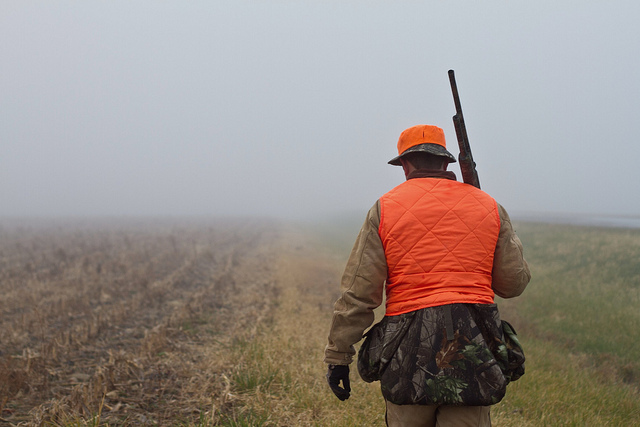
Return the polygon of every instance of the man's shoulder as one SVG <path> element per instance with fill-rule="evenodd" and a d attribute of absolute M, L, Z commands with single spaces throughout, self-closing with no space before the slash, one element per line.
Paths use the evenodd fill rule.
<path fill-rule="evenodd" d="M 423 191 L 434 191 L 447 192 L 453 190 L 461 192 L 473 194 L 479 197 L 487 197 L 493 199 L 491 195 L 483 190 L 468 184 L 454 180 L 431 177 L 422 177 L 407 180 L 396 186 L 384 194 L 381 199 L 395 195 L 401 195 L 405 193 L 413 192 L 417 189 L 421 189 Z"/>

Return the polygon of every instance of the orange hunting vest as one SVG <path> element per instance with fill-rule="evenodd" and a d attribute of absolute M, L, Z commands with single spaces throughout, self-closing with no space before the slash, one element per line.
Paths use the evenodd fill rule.
<path fill-rule="evenodd" d="M 483 191 L 472 186 L 448 179 L 432 178 L 415 178 L 406 181 L 380 198 L 381 214 L 379 232 L 384 248 L 388 270 L 386 285 L 386 315 L 395 315 L 410 312 L 423 308 L 455 303 L 493 303 L 494 294 L 491 287 L 493 259 L 500 228 L 500 218 L 495 200 Z"/>

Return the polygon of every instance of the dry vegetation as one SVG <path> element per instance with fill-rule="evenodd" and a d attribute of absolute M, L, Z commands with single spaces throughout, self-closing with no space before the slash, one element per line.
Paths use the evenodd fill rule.
<path fill-rule="evenodd" d="M 197 420 L 227 414 L 230 410 L 231 379 L 239 364 L 225 355 L 240 340 L 249 340 L 272 314 L 278 290 L 273 277 L 274 238 L 271 224 L 248 221 L 173 225 L 159 222 L 149 224 L 3 224 L 0 232 L 0 423 L 30 425 L 73 423 L 89 419 L 96 425 L 107 422 L 122 425 L 193 423 Z"/>
<path fill-rule="evenodd" d="M 150 223 L 1 223 L 0 237 L 0 425 L 41 426 L 345 426 L 384 425 L 384 405 L 377 384 L 366 384 L 352 372 L 352 398 L 340 403 L 326 387 L 322 355 L 341 272 L 358 227 L 351 224 L 335 224 L 304 231 L 272 222 L 245 220 L 194 223 L 161 221 Z M 549 225 L 524 225 L 519 229 L 535 279 L 521 299 L 499 302 L 505 318 L 514 322 L 527 353 L 527 375 L 510 386 L 506 398 L 491 410 L 494 426 L 584 425 L 593 426 L 637 425 L 640 421 L 637 345 L 631 337 L 637 323 L 640 231 L 595 230 Z M 596 337 L 602 348 L 589 345 Z"/>

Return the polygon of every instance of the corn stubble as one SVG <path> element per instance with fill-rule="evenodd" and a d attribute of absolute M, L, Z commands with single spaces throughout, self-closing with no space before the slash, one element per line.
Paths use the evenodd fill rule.
<path fill-rule="evenodd" d="M 214 423 L 215 418 L 233 412 L 231 377 L 238 367 L 231 356 L 237 340 L 252 340 L 262 325 L 269 322 L 278 291 L 273 278 L 273 225 L 246 220 L 220 223 L 176 224 L 158 222 L 151 224 L 3 224 L 0 233 L 0 425 L 152 425 Z"/>
<path fill-rule="evenodd" d="M 151 224 L 120 224 L 0 224 L 0 425 L 45 426 L 347 426 L 384 425 L 384 404 L 377 383 L 365 384 L 352 369 L 352 398 L 341 403 L 326 386 L 322 356 L 341 273 L 358 229 L 347 229 L 336 237 L 334 227 L 306 232 L 279 223 L 237 220 L 197 223 L 158 221 Z M 492 409 L 493 426 L 581 425 L 637 425 L 640 421 L 635 340 L 628 341 L 637 319 L 639 233 L 521 224 L 519 229 L 534 278 L 523 297 L 499 303 L 503 316 L 514 324 L 527 353 L 527 374 L 509 387 L 506 398 Z M 623 343 L 594 350 L 589 342 L 596 335 L 599 342 Z M 600 310 L 612 301 L 617 309 Z"/>

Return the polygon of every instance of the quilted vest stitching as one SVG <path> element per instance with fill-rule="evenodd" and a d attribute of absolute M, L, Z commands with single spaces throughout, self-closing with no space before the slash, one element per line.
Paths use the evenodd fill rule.
<path fill-rule="evenodd" d="M 465 287 L 460 281 L 473 281 L 476 287 L 471 291 L 480 294 L 461 297 L 470 301 L 450 301 L 455 302 L 485 302 L 494 298 L 490 285 L 490 278 L 494 252 L 500 227 L 496 201 L 487 194 L 473 187 L 458 182 L 432 178 L 407 180 L 381 198 L 381 222 L 379 231 L 385 250 L 389 272 L 387 283 L 388 295 L 393 306 L 394 300 L 411 300 L 409 295 L 394 295 L 392 288 L 397 284 L 410 285 L 404 293 L 415 291 L 420 299 L 424 300 L 421 304 L 433 304 L 441 305 L 442 301 L 430 297 L 429 293 L 441 292 L 433 289 L 438 280 Z M 454 292 L 452 298 L 458 298 Z"/>

